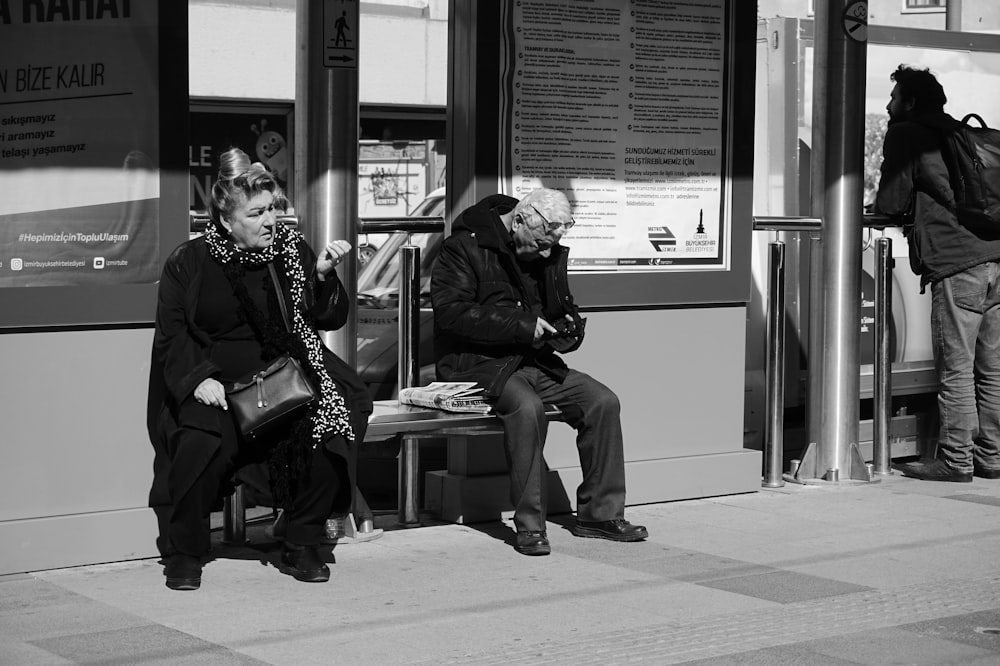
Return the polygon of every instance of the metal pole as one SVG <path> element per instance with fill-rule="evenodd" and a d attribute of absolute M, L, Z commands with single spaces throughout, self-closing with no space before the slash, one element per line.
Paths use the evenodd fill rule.
<path fill-rule="evenodd" d="M 232 495 L 226 497 L 224 502 L 222 543 L 233 544 L 241 545 L 246 543 L 245 518 L 245 502 L 243 485 L 237 485 Z"/>
<path fill-rule="evenodd" d="M 962 0 L 948 0 L 946 3 L 946 30 L 951 31 L 962 31 Z"/>
<path fill-rule="evenodd" d="M 419 385 L 419 353 L 420 247 L 405 244 L 399 251 L 400 279 L 399 288 L 398 385 L 400 389 Z M 397 522 L 402 525 L 419 524 L 418 478 L 419 460 L 419 441 L 412 437 L 402 437 L 398 471 L 398 513 Z"/>
<path fill-rule="evenodd" d="M 326 66 L 324 30 L 328 25 L 324 10 L 326 3 L 322 0 L 297 0 L 296 11 L 297 56 L 296 69 L 294 204 L 303 232 L 313 248 L 320 253 L 331 240 L 343 239 L 357 246 L 356 218 L 357 214 L 359 113 L 358 72 L 356 60 L 353 67 L 330 67 Z M 327 346 L 350 365 L 355 367 L 357 355 L 357 322 L 355 313 L 341 329 L 323 334 Z M 356 293 L 357 253 L 352 251 L 338 269 L 338 274 L 348 293 Z M 352 36 L 357 40 L 359 26 L 351 25 Z"/>
<path fill-rule="evenodd" d="M 859 405 L 860 385 L 858 347 L 860 335 L 858 317 L 860 294 L 862 208 L 863 204 L 864 98 L 866 68 L 867 2 L 829 0 L 826 5 L 827 52 L 824 67 L 817 66 L 814 78 L 826 80 L 825 169 L 822 185 L 825 193 L 823 255 L 824 300 L 823 305 L 823 348 L 821 358 L 810 358 L 810 364 L 821 363 L 823 390 L 817 460 L 819 470 L 826 470 L 826 479 L 869 478 L 862 458 L 858 470 Z"/>
<path fill-rule="evenodd" d="M 767 414 L 765 426 L 765 473 L 762 486 L 770 488 L 781 487 L 785 485 L 782 475 L 783 442 L 785 305 L 784 293 L 785 283 L 785 244 L 780 241 L 774 241 L 769 244 L 769 262 L 767 332 L 766 408 Z"/>
<path fill-rule="evenodd" d="M 823 305 L 825 296 L 823 266 L 825 228 L 822 233 L 809 233 L 807 243 L 809 260 L 808 283 L 807 339 L 806 425 L 807 446 L 796 474 L 802 478 L 817 478 L 821 473 L 816 462 L 818 445 L 821 435 L 821 415 L 823 407 L 824 380 L 821 360 L 824 354 Z M 811 180 L 809 187 L 810 214 L 821 218 L 825 213 L 825 191 L 822 185 L 825 177 L 826 157 L 827 79 L 819 73 L 825 70 L 828 57 L 828 36 L 826 3 L 830 0 L 817 0 L 815 7 L 813 86 L 812 102 L 810 168 Z"/>
<path fill-rule="evenodd" d="M 891 381 L 890 332 L 892 256 L 891 252 L 892 242 L 890 238 L 882 236 L 875 241 L 876 266 L 875 301 L 875 348 L 873 438 L 873 472 L 878 475 L 891 475 L 891 453 L 889 439 L 889 427 L 891 419 Z"/>

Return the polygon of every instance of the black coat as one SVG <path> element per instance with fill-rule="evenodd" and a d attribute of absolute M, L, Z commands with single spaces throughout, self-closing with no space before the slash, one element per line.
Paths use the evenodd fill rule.
<path fill-rule="evenodd" d="M 170 444 L 172 435 L 183 424 L 214 435 L 215 446 L 205 447 L 201 469 L 182 470 L 185 478 L 195 479 L 220 446 L 224 419 L 231 420 L 229 412 L 195 402 L 192 392 L 204 379 L 218 375 L 220 369 L 208 358 L 212 341 L 194 322 L 204 267 L 211 259 L 205 238 L 199 237 L 180 245 L 166 261 L 159 284 L 155 331 L 151 356 L 147 416 L 147 427 L 154 450 L 154 477 L 150 495 L 150 507 L 164 507 L 171 503 L 166 479 L 171 472 Z M 331 272 L 324 282 L 315 277 L 316 256 L 304 241 L 298 248 L 307 277 L 304 298 L 308 316 L 320 330 L 336 330 L 345 324 L 350 312 L 350 298 L 335 273 Z M 356 435 L 362 437 L 373 404 L 364 384 L 352 367 L 324 347 L 324 363 L 331 377 L 342 389 Z M 288 308 L 293 307 L 286 278 L 278 271 Z"/>
<path fill-rule="evenodd" d="M 518 200 L 502 195 L 494 195 L 467 209 L 455 219 L 451 235 L 445 240 L 432 273 L 431 294 L 434 311 L 434 341 L 438 378 L 444 381 L 475 381 L 484 386 L 490 399 L 498 397 L 511 374 L 524 364 L 535 365 L 560 382 L 565 376 L 568 367 L 548 346 L 537 349 L 532 345 L 538 312 L 551 323 L 567 315 L 576 316 L 577 310 L 569 289 L 567 272 L 568 249 L 560 245 L 553 246 L 550 257 L 535 260 L 542 263 L 542 278 L 539 282 L 540 303 L 533 303 L 518 268 L 512 237 L 497 215 L 512 210 Z"/>

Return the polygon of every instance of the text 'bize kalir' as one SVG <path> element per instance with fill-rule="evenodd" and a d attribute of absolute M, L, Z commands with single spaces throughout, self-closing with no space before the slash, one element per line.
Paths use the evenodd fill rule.
<path fill-rule="evenodd" d="M 43 91 L 57 89 L 87 88 L 105 85 L 105 64 L 100 62 L 72 64 L 38 67 L 27 66 L 18 68 L 14 70 L 13 92 Z M 8 74 L 7 70 L 0 70 L 0 92 L 7 92 L 9 88 Z"/>

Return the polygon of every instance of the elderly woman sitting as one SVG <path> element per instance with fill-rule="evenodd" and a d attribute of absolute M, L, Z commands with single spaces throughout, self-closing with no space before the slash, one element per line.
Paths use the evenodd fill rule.
<path fill-rule="evenodd" d="M 158 516 L 160 531 L 158 546 L 165 560 L 166 586 L 172 589 L 191 590 L 200 587 L 202 560 L 211 545 L 207 516 L 237 470 L 252 463 L 267 467 L 272 497 L 287 519 L 279 569 L 306 583 L 327 581 L 330 574 L 317 549 L 327 517 L 347 511 L 351 503 L 354 443 L 362 441 L 372 402 L 357 372 L 324 345 L 316 329 L 333 330 L 346 323 L 351 300 L 333 269 L 352 248 L 346 241 L 333 241 L 316 256 L 300 232 L 276 223 L 276 211 L 285 209 L 285 197 L 271 173 L 236 148 L 222 155 L 218 179 L 212 191 L 211 223 L 204 235 L 181 244 L 166 261 L 159 287 L 151 367 L 148 425 L 156 455 L 150 502 Z M 244 439 L 229 413 L 225 387 L 261 369 L 282 353 L 298 359 L 320 396 L 311 409 L 263 441 Z M 279 306 L 279 292 L 287 309 L 288 326 Z"/>

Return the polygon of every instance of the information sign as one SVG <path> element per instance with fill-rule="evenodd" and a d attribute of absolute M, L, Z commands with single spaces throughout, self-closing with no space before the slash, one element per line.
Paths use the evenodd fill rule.
<path fill-rule="evenodd" d="M 510 195 L 518 198 L 541 185 L 565 191 L 573 203 L 577 226 L 561 241 L 571 248 L 570 267 L 576 271 L 656 271 L 729 270 L 730 218 L 727 207 L 726 116 L 727 37 L 725 0 L 694 0 L 687 2 L 598 0 L 582 3 L 572 0 L 520 0 L 505 4 L 501 102 L 501 175 Z"/>
<path fill-rule="evenodd" d="M 324 67 L 334 69 L 358 69 L 359 0 L 325 0 L 323 10 L 323 29 Z"/>

